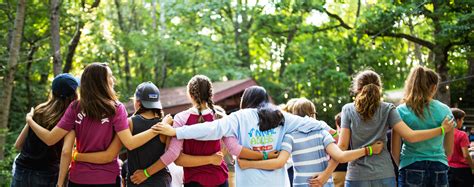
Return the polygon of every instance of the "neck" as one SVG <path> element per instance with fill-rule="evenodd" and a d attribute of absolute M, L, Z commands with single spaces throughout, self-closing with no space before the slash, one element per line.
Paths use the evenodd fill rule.
<path fill-rule="evenodd" d="M 153 118 L 158 117 L 154 112 L 150 111 L 147 111 L 140 114 L 140 115 L 145 118 L 148 119 L 149 119 Z"/>
<path fill-rule="evenodd" d="M 193 107 L 198 108 L 202 109 L 200 110 L 204 110 L 208 108 L 209 108 L 207 103 L 203 103 L 199 104 L 195 103 L 194 102 Z"/>

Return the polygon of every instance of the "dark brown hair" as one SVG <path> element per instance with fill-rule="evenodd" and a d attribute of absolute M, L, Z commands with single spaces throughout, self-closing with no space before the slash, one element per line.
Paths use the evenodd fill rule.
<path fill-rule="evenodd" d="M 115 106 L 117 99 L 115 92 L 110 82 L 109 68 L 107 63 L 94 63 L 87 65 L 81 77 L 80 88 L 80 97 L 79 101 L 81 110 L 89 117 L 93 119 L 100 119 L 111 116 L 115 115 Z"/>
<path fill-rule="evenodd" d="M 335 117 L 335 123 L 337 127 L 340 127 L 341 123 L 341 113 L 339 112 Z"/>
<path fill-rule="evenodd" d="M 412 69 L 408 77 L 405 82 L 405 91 L 403 101 L 409 107 L 413 110 L 417 117 L 424 118 L 424 107 L 428 105 L 433 95 L 433 92 L 437 87 L 439 83 L 439 77 L 437 73 L 430 69 L 422 66 L 419 66 Z"/>
<path fill-rule="evenodd" d="M 366 70 L 361 72 L 356 75 L 353 81 L 353 87 L 352 89 L 353 93 L 357 94 L 354 102 L 356 110 L 361 116 L 363 120 L 370 120 L 373 116 L 379 106 L 381 98 L 381 88 L 382 84 L 381 83 L 380 76 L 375 72 L 371 70 Z"/>
<path fill-rule="evenodd" d="M 39 105 L 35 107 L 35 111 L 33 116 L 33 120 L 43 127 L 49 130 L 53 129 L 60 120 L 63 115 L 70 104 L 72 102 L 76 100 L 77 96 L 76 92 L 74 92 L 74 94 L 68 97 L 64 98 L 62 98 L 58 97 L 51 93 L 48 100 L 44 103 L 40 104 Z"/>
<path fill-rule="evenodd" d="M 284 124 L 284 117 L 281 111 L 277 107 L 272 105 L 269 101 L 269 97 L 266 91 L 263 87 L 257 86 L 252 86 L 245 89 L 242 97 L 240 105 L 241 109 L 250 108 L 254 108 L 258 109 L 258 114 L 259 120 L 258 125 L 260 131 L 266 131 L 277 127 Z"/>
<path fill-rule="evenodd" d="M 214 104 L 212 99 L 213 95 L 213 89 L 211 81 L 207 76 L 201 75 L 196 75 L 190 79 L 187 86 L 188 92 L 192 99 L 198 104 L 197 108 L 199 115 L 198 123 L 199 122 L 200 123 L 204 122 L 204 120 L 202 116 L 201 105 L 202 104 L 207 102 L 208 106 L 212 111 L 215 114 Z"/>
<path fill-rule="evenodd" d="M 455 120 L 459 120 L 465 117 L 466 115 L 466 113 L 462 110 L 458 108 L 451 108 L 451 111 L 453 115 Z"/>
<path fill-rule="evenodd" d="M 158 116 L 159 119 L 162 119 L 164 115 L 164 114 L 162 109 L 151 109 L 144 107 L 141 103 L 140 101 L 139 107 L 137 111 L 135 111 L 134 115 L 141 114 L 148 111 L 152 111 L 156 116 Z"/>

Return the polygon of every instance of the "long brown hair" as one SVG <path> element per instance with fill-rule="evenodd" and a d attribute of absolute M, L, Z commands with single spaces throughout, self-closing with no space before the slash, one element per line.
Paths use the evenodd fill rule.
<path fill-rule="evenodd" d="M 92 63 L 85 68 L 83 73 L 81 77 L 80 90 L 80 100 L 79 100 L 81 109 L 86 115 L 94 119 L 100 119 L 111 116 L 115 115 L 115 104 L 117 97 L 113 88 L 110 82 L 109 68 L 107 63 Z"/>
<path fill-rule="evenodd" d="M 201 75 L 196 75 L 190 79 L 188 83 L 187 88 L 189 94 L 194 101 L 198 104 L 197 108 L 199 115 L 198 123 L 199 122 L 200 123 L 204 122 L 201 111 L 201 104 L 206 103 L 208 104 L 208 106 L 212 111 L 215 114 L 214 104 L 212 99 L 213 95 L 213 89 L 211 81 L 207 76 Z"/>
<path fill-rule="evenodd" d="M 309 100 L 305 98 L 300 98 L 293 104 L 291 113 L 302 117 L 307 116 L 316 118 L 316 108 L 314 104 Z"/>
<path fill-rule="evenodd" d="M 370 120 L 373 116 L 379 106 L 381 98 L 381 88 L 382 84 L 379 75 L 375 72 L 371 70 L 366 70 L 361 72 L 356 75 L 353 81 L 353 87 L 352 89 L 353 93 L 357 94 L 355 100 L 355 106 L 356 110 L 361 116 L 363 120 Z"/>
<path fill-rule="evenodd" d="M 424 107 L 428 105 L 439 83 L 439 75 L 431 69 L 425 67 L 419 66 L 412 69 L 410 73 L 405 82 L 405 91 L 404 95 L 403 102 L 405 102 L 407 106 L 411 108 L 418 117 L 424 118 Z"/>
<path fill-rule="evenodd" d="M 45 102 L 35 107 L 35 111 L 33 116 L 33 120 L 43 127 L 49 130 L 53 129 L 59 121 L 64 114 L 70 103 L 76 100 L 77 96 L 76 92 L 74 92 L 74 94 L 68 97 L 62 98 L 58 97 L 51 93 L 49 97 L 48 101 Z"/>

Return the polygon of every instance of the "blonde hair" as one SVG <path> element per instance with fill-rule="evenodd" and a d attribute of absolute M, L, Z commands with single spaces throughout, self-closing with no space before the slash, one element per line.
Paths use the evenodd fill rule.
<path fill-rule="evenodd" d="M 314 104 L 309 100 L 305 98 L 298 98 L 292 107 L 292 109 L 291 113 L 302 117 L 307 116 L 316 118 L 316 108 Z"/>
<path fill-rule="evenodd" d="M 295 103 L 298 99 L 299 98 L 293 98 L 289 100 L 288 100 L 286 104 L 282 107 L 282 110 L 289 113 L 292 113 L 292 110 Z"/>
<path fill-rule="evenodd" d="M 353 81 L 353 93 L 357 94 L 354 102 L 356 110 L 361 116 L 363 120 L 370 120 L 373 116 L 379 106 L 381 98 L 381 88 L 382 84 L 379 75 L 375 72 L 371 70 L 364 70 L 356 75 Z"/>
<path fill-rule="evenodd" d="M 439 83 L 439 75 L 431 69 L 421 66 L 417 66 L 412 69 L 405 82 L 405 91 L 403 101 L 407 106 L 411 108 L 418 117 L 424 118 L 424 107 L 428 105 Z"/>

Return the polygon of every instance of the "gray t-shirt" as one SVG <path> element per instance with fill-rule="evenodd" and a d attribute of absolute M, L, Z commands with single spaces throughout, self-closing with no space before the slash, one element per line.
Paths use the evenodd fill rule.
<path fill-rule="evenodd" d="M 387 149 L 387 140 L 386 133 L 388 129 L 393 127 L 396 124 L 401 121 L 401 119 L 394 105 L 390 103 L 381 102 L 371 120 L 364 121 L 356 110 L 354 103 L 347 104 L 342 108 L 341 127 L 351 129 L 350 147 L 353 149 L 361 148 L 369 145 L 379 140 L 384 141 L 384 148 L 380 155 L 376 155 L 363 157 L 349 163 L 347 169 L 346 180 L 354 181 L 369 180 L 374 180 L 395 177 L 394 171 L 390 154 Z"/>

